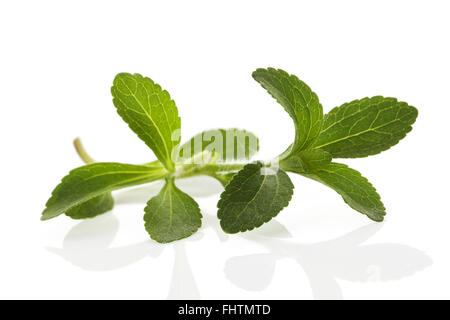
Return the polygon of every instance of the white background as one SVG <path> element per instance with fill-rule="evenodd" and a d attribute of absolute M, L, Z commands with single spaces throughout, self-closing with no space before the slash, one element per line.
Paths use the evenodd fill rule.
<path fill-rule="evenodd" d="M 0 137 L 1 141 L 0 298 L 187 298 L 280 299 L 343 298 L 347 299 L 450 298 L 449 255 L 450 230 L 448 157 L 450 46 L 450 1 L 229 1 L 2 1 L 0 5 Z M 419 116 L 412 132 L 394 148 L 374 157 L 342 161 L 361 171 L 377 188 L 388 210 L 385 222 L 377 225 L 348 207 L 334 191 L 299 176 L 291 175 L 296 188 L 290 205 L 273 221 L 257 231 L 241 235 L 225 235 L 218 226 L 215 207 L 222 187 L 208 178 L 180 181 L 178 186 L 199 201 L 205 224 L 197 235 L 174 244 L 160 245 L 148 239 L 142 219 L 145 202 L 159 191 L 160 183 L 115 193 L 116 206 L 112 213 L 82 223 L 63 216 L 44 223 L 38 220 L 51 191 L 69 170 L 82 164 L 71 147 L 72 139 L 79 135 L 95 160 L 140 163 L 155 159 L 153 155 L 117 115 L 111 101 L 110 86 L 117 72 L 137 72 L 150 77 L 167 89 L 178 105 L 184 139 L 206 128 L 237 127 L 253 131 L 260 137 L 260 160 L 278 155 L 293 139 L 293 125 L 288 115 L 250 76 L 255 68 L 271 66 L 281 68 L 300 77 L 318 94 L 326 112 L 343 102 L 372 95 L 394 96 L 419 108 Z"/>

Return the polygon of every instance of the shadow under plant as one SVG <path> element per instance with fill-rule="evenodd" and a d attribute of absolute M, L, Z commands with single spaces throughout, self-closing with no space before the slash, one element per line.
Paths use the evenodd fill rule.
<path fill-rule="evenodd" d="M 383 225 L 372 223 L 333 240 L 309 244 L 303 244 L 291 240 L 289 231 L 277 221 L 274 220 L 261 229 L 242 236 L 242 241 L 253 241 L 264 248 L 267 252 L 231 257 L 225 262 L 225 274 L 229 281 L 240 288 L 250 291 L 263 291 L 270 285 L 275 273 L 277 261 L 284 258 L 293 259 L 306 274 L 311 286 L 313 297 L 319 299 L 338 299 L 344 296 L 337 280 L 357 281 L 361 282 L 399 280 L 424 269 L 432 264 L 432 260 L 420 250 L 403 244 L 387 243 L 365 244 L 365 242 L 378 232 Z M 175 257 L 171 280 L 168 290 L 168 298 L 173 299 L 179 298 L 194 299 L 202 297 L 187 255 L 187 247 L 189 243 L 198 240 L 209 227 L 215 232 L 221 241 L 226 241 L 229 237 L 223 233 L 213 216 L 205 215 L 202 233 L 183 241 L 165 245 L 158 244 L 150 240 L 119 247 L 111 247 L 119 228 L 119 220 L 110 213 L 93 219 L 83 221 L 74 226 L 65 237 L 62 248 L 46 248 L 51 252 L 81 268 L 90 271 L 101 271 L 118 269 L 130 265 L 148 257 L 156 258 L 165 250 L 173 250 Z M 140 191 L 136 190 L 137 198 Z"/>
<path fill-rule="evenodd" d="M 306 274 L 311 286 L 313 297 L 317 299 L 339 299 L 344 297 L 337 279 L 359 282 L 399 280 L 424 269 L 432 264 L 432 260 L 423 252 L 410 246 L 392 243 L 363 244 L 382 228 L 382 224 L 372 223 L 333 240 L 311 244 L 303 244 L 280 239 L 268 238 L 263 235 L 250 235 L 245 238 L 256 241 L 266 249 L 268 253 L 232 257 L 226 262 L 225 273 L 229 280 L 239 287 L 251 291 L 265 290 L 270 284 L 275 273 L 276 263 L 279 259 L 286 258 L 294 259 Z"/>

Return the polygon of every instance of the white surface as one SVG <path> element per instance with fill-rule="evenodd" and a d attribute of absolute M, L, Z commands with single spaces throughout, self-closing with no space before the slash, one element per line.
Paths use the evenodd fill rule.
<path fill-rule="evenodd" d="M 289 298 L 450 298 L 449 255 L 450 225 L 448 171 L 450 42 L 450 1 L 157 1 L 2 1 L 0 5 L 0 35 L 1 141 L 0 298 Z M 277 66 L 299 76 L 317 92 L 326 111 L 346 101 L 378 94 L 397 97 L 419 108 L 419 117 L 413 131 L 393 149 L 370 158 L 342 161 L 361 171 L 378 189 L 388 210 L 384 224 L 375 224 L 346 206 L 336 193 L 317 183 L 291 174 L 296 189 L 290 206 L 272 223 L 257 231 L 243 235 L 224 235 L 218 226 L 215 206 L 221 190 L 219 184 L 206 178 L 180 182 L 178 186 L 196 198 L 206 219 L 200 233 L 186 240 L 163 246 L 151 241 L 144 230 L 142 218 L 145 202 L 158 191 L 158 184 L 117 192 L 115 211 L 93 220 L 78 222 L 62 216 L 44 223 L 38 220 L 52 189 L 69 170 L 81 164 L 70 143 L 78 135 L 96 160 L 141 163 L 154 159 L 152 154 L 113 110 L 109 88 L 117 72 L 139 72 L 154 79 L 170 92 L 178 106 L 185 139 L 205 128 L 242 127 L 259 135 L 262 160 L 279 154 L 293 138 L 292 120 L 250 76 L 255 67 Z"/>

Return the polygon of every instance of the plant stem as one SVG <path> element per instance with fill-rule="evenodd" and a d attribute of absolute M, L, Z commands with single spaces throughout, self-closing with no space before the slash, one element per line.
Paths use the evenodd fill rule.
<path fill-rule="evenodd" d="M 238 171 L 244 167 L 246 163 L 239 163 L 227 164 L 221 163 L 219 164 L 215 163 L 214 157 L 210 163 L 200 164 L 176 164 L 177 170 L 174 172 L 168 172 L 163 178 L 170 178 L 168 179 L 177 178 L 188 178 L 188 177 L 204 175 L 213 177 L 217 179 L 223 183 L 227 181 L 222 178 L 220 173 L 225 173 Z M 73 142 L 75 148 L 77 153 L 82 160 L 87 164 L 95 162 L 95 160 L 88 154 L 84 148 L 80 138 L 76 138 Z M 159 160 L 156 160 L 151 162 L 143 164 L 143 165 L 151 167 L 157 166 L 163 168 L 165 168 Z"/>
<path fill-rule="evenodd" d="M 224 172 L 241 170 L 245 165 L 246 164 L 206 164 L 199 167 L 203 168 L 203 170 L 215 172 Z"/>
<path fill-rule="evenodd" d="M 76 137 L 78 138 L 74 139 L 73 144 L 79 157 L 83 160 L 83 162 L 87 164 L 95 162 L 95 160 L 91 157 L 89 155 L 84 148 L 80 139 L 80 138 Z"/>
<path fill-rule="evenodd" d="M 214 176 L 218 173 L 223 172 L 237 171 L 243 168 L 244 164 L 200 164 L 202 165 L 194 164 L 184 164 L 186 165 L 181 165 L 179 169 L 177 169 L 176 174 L 176 178 L 184 178 L 201 175 Z"/>

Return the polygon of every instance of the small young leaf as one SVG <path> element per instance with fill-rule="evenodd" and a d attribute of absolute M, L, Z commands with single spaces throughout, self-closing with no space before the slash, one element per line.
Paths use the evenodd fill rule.
<path fill-rule="evenodd" d="M 175 102 L 171 99 L 169 93 L 156 84 L 150 79 L 137 74 L 121 73 L 115 77 L 111 90 L 113 97 L 113 102 L 119 114 L 129 126 L 153 151 L 157 157 L 165 166 L 170 172 L 175 168 L 171 158 L 172 154 L 172 150 L 179 142 L 180 136 L 176 134 L 180 128 L 180 120 Z"/>
<path fill-rule="evenodd" d="M 257 137 L 252 132 L 240 129 L 233 128 L 229 129 L 219 129 L 207 130 L 197 134 L 190 139 L 179 148 L 180 157 L 183 159 L 192 159 L 206 151 L 210 153 L 215 153 L 218 158 L 216 162 L 222 162 L 247 159 L 248 161 L 259 149 L 259 142 Z"/>
<path fill-rule="evenodd" d="M 346 203 L 355 210 L 366 215 L 371 219 L 378 222 L 383 220 L 385 215 L 385 208 L 376 190 L 368 180 L 357 171 L 343 164 L 331 162 L 327 165 L 319 167 L 311 172 L 302 174 L 305 176 L 320 182 L 330 187 L 340 194 Z"/>
<path fill-rule="evenodd" d="M 283 170 L 298 173 L 300 174 L 309 172 L 317 168 L 327 165 L 331 162 L 332 158 L 328 152 L 318 149 L 316 150 L 303 150 L 286 158 L 281 159 L 280 166 Z"/>
<path fill-rule="evenodd" d="M 400 102 L 393 98 L 387 98 L 379 96 L 352 101 L 335 108 L 325 115 L 322 131 L 314 144 L 314 148 L 326 150 L 335 158 L 349 158 L 364 157 L 376 154 L 388 149 L 398 143 L 412 129 L 411 125 L 415 122 L 418 113 L 417 109 L 404 102 Z"/>
<path fill-rule="evenodd" d="M 112 210 L 114 204 L 114 200 L 110 192 L 108 192 L 95 197 L 90 199 L 78 205 L 73 207 L 65 212 L 65 214 L 73 219 L 81 219 L 92 218 L 94 217 Z"/>
<path fill-rule="evenodd" d="M 116 163 L 103 163 L 99 162 L 86 165 L 75 169 L 62 179 L 61 183 L 53 190 L 52 195 L 46 204 L 46 207 L 42 214 L 41 220 L 47 220 L 55 217 L 88 200 L 99 196 L 105 193 L 122 188 L 149 182 L 159 179 L 165 176 L 167 172 L 164 168 L 159 165 L 148 166 L 142 165 L 135 165 Z"/>
<path fill-rule="evenodd" d="M 295 153 L 308 147 L 318 135 L 320 133 L 323 119 L 323 109 L 316 94 L 302 81 L 298 79 L 295 75 L 290 75 L 284 71 L 279 69 L 267 68 L 269 69 L 257 69 L 252 75 L 255 80 L 264 88 L 281 104 L 291 117 L 294 122 L 296 132 L 294 142 L 290 149 L 290 153 Z"/>
<path fill-rule="evenodd" d="M 173 180 L 168 180 L 158 195 L 149 200 L 145 209 L 144 222 L 145 220 L 145 227 L 151 238 L 161 243 L 166 243 L 185 238 L 193 234 L 200 228 L 202 216 L 198 204 L 188 195 L 176 187 Z"/>
<path fill-rule="evenodd" d="M 263 167 L 261 162 L 246 165 L 242 170 L 238 172 L 226 186 L 218 203 L 218 216 L 222 229 L 228 233 L 236 233 L 254 229 L 269 221 L 279 213 L 283 208 L 287 206 L 292 196 L 294 187 L 287 174 L 279 168 L 276 172 L 268 172 L 272 169 Z"/>

